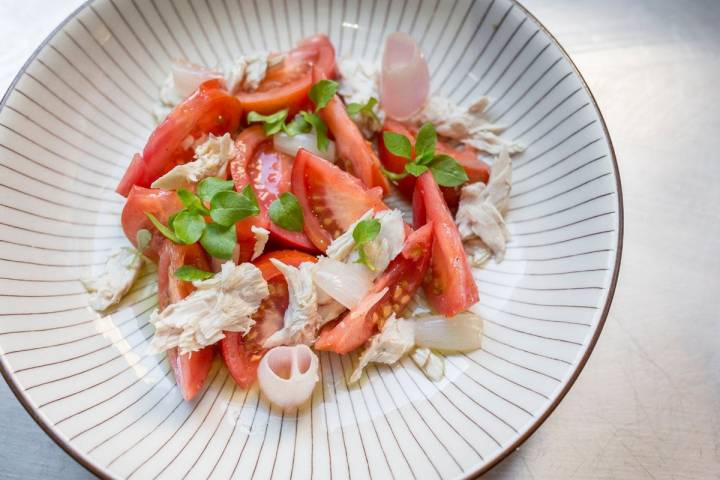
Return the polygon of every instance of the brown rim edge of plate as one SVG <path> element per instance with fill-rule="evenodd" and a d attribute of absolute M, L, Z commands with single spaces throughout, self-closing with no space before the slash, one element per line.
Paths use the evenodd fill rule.
<path fill-rule="evenodd" d="M 466 479 L 478 477 L 486 473 L 505 459 L 525 442 L 545 421 L 553 412 L 564 398 L 572 387 L 582 371 L 595 347 L 607 319 L 614 296 L 618 280 L 622 255 L 624 230 L 624 211 L 622 189 L 616 154 L 606 123 L 594 96 L 576 65 L 564 48 L 550 31 L 526 8 L 517 0 L 509 0 L 515 5 L 546 34 L 568 63 L 579 80 L 583 89 L 588 95 L 600 120 L 600 123 L 609 147 L 616 184 L 618 204 L 618 232 L 615 264 L 612 278 L 609 286 L 607 298 L 595 332 L 588 345 L 585 352 L 565 385 L 552 403 L 542 415 L 518 439 L 508 446 L 491 461 L 479 469 L 466 475 Z"/>
<path fill-rule="evenodd" d="M 490 462 L 479 469 L 467 474 L 465 478 L 478 477 L 486 473 L 506 458 L 530 437 L 544 422 L 562 401 L 574 384 L 593 351 L 608 316 L 618 281 L 623 247 L 624 225 L 624 211 L 622 189 L 616 155 L 606 124 L 595 98 L 582 75 L 569 55 L 551 32 L 529 11 L 517 0 L 509 0 L 515 5 L 545 33 L 559 50 L 581 82 L 582 87 L 590 98 L 597 114 L 609 147 L 616 184 L 618 203 L 618 233 L 615 265 L 604 308 L 596 330 L 586 349 L 585 353 L 562 390 L 549 407 L 527 430 L 522 436 L 508 446 Z M 24 391 L 16 381 L 5 362 L 4 356 L 0 356 L 0 372 L 13 393 L 30 416 L 52 440 L 77 462 L 93 474 L 103 479 L 113 478 L 102 470 L 53 430 L 54 425 L 50 425 L 39 413 L 29 400 Z M 11 93 L 30 65 L 54 36 L 94 0 L 85 0 L 49 33 L 19 70 L 0 101 L 0 112 L 4 108 Z"/>

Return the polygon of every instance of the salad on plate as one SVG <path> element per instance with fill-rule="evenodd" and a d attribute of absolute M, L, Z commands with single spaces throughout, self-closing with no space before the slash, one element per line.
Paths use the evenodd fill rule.
<path fill-rule="evenodd" d="M 440 352 L 471 351 L 481 347 L 482 321 L 475 308 L 480 299 L 472 272 L 492 257 L 501 262 L 510 236 L 504 221 L 511 185 L 511 155 L 522 151 L 522 146 L 499 136 L 502 130 L 483 115 L 489 101 L 484 96 L 465 108 L 430 92 L 430 75 L 420 47 L 404 32 L 388 36 L 380 63 L 349 57 L 338 58 L 327 35 L 305 38 L 288 52 L 259 52 L 217 69 L 177 60 L 161 90 L 154 114 L 158 124 L 141 153 L 134 155 L 116 191 L 126 199 L 120 221 L 131 246 L 115 249 L 95 278 L 84 280 L 92 309 L 103 312 L 116 305 L 129 290 L 145 262 L 157 263 L 158 306 L 149 319 L 155 330 L 150 346 L 158 353 L 166 352 L 184 399 L 191 400 L 202 388 L 215 356 L 220 356 L 239 387 L 250 388 L 256 380 L 267 399 L 280 408 L 301 407 L 311 396 L 319 377 L 318 351 L 360 355 L 348 382 L 357 382 L 370 362 L 393 364 L 407 354 L 432 381 L 443 378 L 444 366 Z"/>

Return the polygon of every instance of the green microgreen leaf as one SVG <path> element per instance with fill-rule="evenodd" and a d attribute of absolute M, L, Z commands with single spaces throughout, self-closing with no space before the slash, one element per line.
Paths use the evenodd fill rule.
<path fill-rule="evenodd" d="M 175 243 L 180 244 L 182 243 L 180 239 L 175 235 L 174 231 L 169 228 L 161 223 L 154 215 L 148 212 L 145 212 L 146 215 L 151 222 L 160 233 Z"/>
<path fill-rule="evenodd" d="M 420 176 L 420 175 L 428 170 L 427 166 L 415 163 L 409 162 L 404 167 L 406 172 L 416 177 Z"/>
<path fill-rule="evenodd" d="M 278 132 L 283 128 L 286 117 L 287 117 L 288 109 L 284 109 L 269 115 L 263 115 L 253 111 L 249 112 L 246 120 L 250 123 L 260 122 L 264 123 L 264 130 L 266 135 L 272 135 Z"/>
<path fill-rule="evenodd" d="M 198 196 L 186 189 L 182 188 L 176 192 L 181 201 L 185 207 L 185 209 L 191 212 L 196 212 L 204 215 L 208 215 L 208 211 L 203 204 L 201 200 Z"/>
<path fill-rule="evenodd" d="M 314 113 L 304 111 L 300 112 L 306 122 L 314 128 L 316 132 L 316 143 L 319 150 L 323 152 L 327 151 L 329 144 L 329 140 L 327 134 L 327 126 L 320 117 L 320 116 Z"/>
<path fill-rule="evenodd" d="M 271 221 L 277 225 L 288 230 L 298 232 L 303 230 L 304 218 L 302 210 L 296 197 L 292 193 L 286 192 L 280 195 L 277 199 L 270 204 L 268 211 Z"/>
<path fill-rule="evenodd" d="M 139 229 L 136 234 L 136 240 L 137 250 L 141 252 L 145 250 L 149 245 L 152 239 L 152 234 L 149 230 L 145 229 Z"/>
<path fill-rule="evenodd" d="M 346 110 L 349 115 L 353 115 L 360 114 L 360 115 L 372 118 L 376 122 L 381 123 L 379 118 L 374 110 L 374 106 L 379 102 L 375 97 L 371 97 L 365 104 L 357 103 L 351 103 L 346 106 Z"/>
<path fill-rule="evenodd" d="M 383 140 L 385 148 L 393 154 L 409 160 L 411 159 L 412 150 L 412 146 L 409 139 L 404 135 L 389 131 L 385 131 L 383 134 Z"/>
<path fill-rule="evenodd" d="M 397 173 L 388 170 L 381 166 L 381 170 L 384 175 L 392 181 L 395 182 L 399 181 L 407 177 L 408 173 L 407 172 Z"/>
<path fill-rule="evenodd" d="M 200 213 L 183 210 L 176 215 L 172 225 L 176 236 L 180 241 L 181 243 L 189 245 L 198 241 L 202 235 L 206 227 L 205 221 L 203 217 Z"/>
<path fill-rule="evenodd" d="M 260 211 L 255 193 L 251 186 L 247 184 L 241 192 L 229 191 L 231 190 L 218 192 L 212 197 L 210 215 L 214 222 L 224 226 L 230 226 L 243 219 L 254 215 L 258 215 Z"/>
<path fill-rule="evenodd" d="M 376 219 L 371 218 L 360 221 L 355 227 L 352 232 L 353 238 L 356 244 L 355 247 L 358 251 L 359 256 L 355 263 L 359 263 L 364 265 L 374 271 L 375 267 L 366 255 L 365 247 L 367 243 L 375 239 L 381 230 L 381 223 Z"/>
<path fill-rule="evenodd" d="M 312 125 L 305 120 L 304 115 L 300 114 L 296 114 L 292 121 L 287 124 L 283 126 L 283 130 L 287 135 L 292 137 L 297 135 L 301 133 L 309 133 L 312 129 Z"/>
<path fill-rule="evenodd" d="M 463 167 L 453 158 L 447 155 L 436 155 L 433 159 L 429 166 L 431 172 L 436 181 L 440 186 L 453 187 L 461 185 L 468 181 L 468 177 Z"/>
<path fill-rule="evenodd" d="M 309 98 L 312 100 L 316 107 L 315 111 L 325 107 L 337 91 L 338 83 L 331 80 L 323 79 L 314 84 L 311 88 L 309 94 Z"/>
<path fill-rule="evenodd" d="M 201 245 L 210 255 L 216 258 L 226 260 L 231 259 L 237 242 L 235 223 L 228 227 L 223 226 L 216 223 L 210 223 L 206 227 L 200 240 Z"/>
<path fill-rule="evenodd" d="M 437 136 L 435 128 L 431 123 L 427 122 L 421 126 L 421 127 L 418 131 L 415 142 L 415 162 L 421 164 L 429 163 L 433 158 L 435 154 Z"/>
<path fill-rule="evenodd" d="M 379 220 L 372 218 L 360 221 L 353 230 L 352 235 L 356 244 L 362 244 L 374 240 L 382 229 Z"/>
<path fill-rule="evenodd" d="M 209 205 L 213 196 L 220 191 L 234 190 L 234 185 L 232 180 L 226 180 L 216 177 L 207 177 L 199 182 L 197 188 L 197 193 L 201 200 Z"/>
<path fill-rule="evenodd" d="M 173 273 L 175 277 L 181 280 L 190 282 L 200 280 L 205 280 L 214 276 L 212 272 L 205 271 L 190 265 L 184 265 L 176 269 Z"/>

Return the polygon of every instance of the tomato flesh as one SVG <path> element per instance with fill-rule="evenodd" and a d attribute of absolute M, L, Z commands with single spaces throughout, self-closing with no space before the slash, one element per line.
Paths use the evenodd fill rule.
<path fill-rule="evenodd" d="M 296 267 L 305 262 L 313 262 L 318 261 L 314 256 L 294 250 L 280 250 L 263 255 L 254 262 L 268 284 L 270 294 L 262 302 L 258 310 L 253 316 L 255 323 L 247 335 L 243 336 L 237 332 L 225 332 L 225 338 L 221 340 L 220 345 L 221 352 L 228 368 L 235 381 L 243 388 L 248 388 L 254 381 L 257 375 L 257 367 L 262 356 L 266 350 L 262 348 L 263 342 L 283 326 L 284 313 L 289 303 L 288 288 L 283 275 L 269 260 L 274 258 L 286 264 Z"/>
<path fill-rule="evenodd" d="M 155 189 L 150 189 L 134 186 L 130 191 L 121 215 L 121 221 L 124 232 L 130 242 L 137 248 L 137 232 L 142 229 L 148 230 L 153 234 L 153 238 L 149 246 L 143 252 L 147 257 L 157 261 L 160 245 L 165 237 L 157 231 L 148 218 L 146 212 L 154 215 L 161 223 L 166 224 L 170 215 L 182 209 L 182 203 L 174 191 Z"/>
<path fill-rule="evenodd" d="M 436 146 L 436 153 L 450 155 L 464 168 L 470 183 L 480 181 L 487 183 L 490 171 L 488 165 L 477 158 L 476 151 L 470 146 L 453 147 L 438 139 Z M 385 148 L 382 132 L 389 131 L 406 136 L 414 146 L 416 132 L 414 127 L 389 119 L 384 122 L 383 128 L 378 138 L 378 146 L 381 162 L 386 169 L 395 173 L 402 173 L 407 162 L 405 158 L 394 155 Z M 446 202 L 451 210 L 455 209 L 459 201 L 460 187 L 440 187 Z M 415 188 L 416 177 L 410 175 L 397 182 L 398 189 L 407 199 L 411 199 Z M 412 154 L 414 158 L 414 147 Z"/>
<path fill-rule="evenodd" d="M 272 142 L 264 133 L 262 125 L 254 125 L 240 133 L 236 140 L 237 156 L 230 162 L 230 171 L 237 191 L 241 191 L 248 184 L 252 185 L 257 197 L 261 212 L 257 215 L 243 220 L 236 225 L 240 250 L 240 261 L 248 261 L 252 254 L 255 240 L 251 230 L 252 225 L 268 229 L 271 233 L 271 239 L 274 243 L 285 247 L 299 249 L 310 252 L 317 252 L 316 248 L 303 232 L 292 232 L 276 225 L 270 221 L 268 214 L 269 205 L 282 193 L 290 191 L 291 187 L 292 157 L 274 150 Z"/>
<path fill-rule="evenodd" d="M 160 249 L 160 257 L 158 265 L 158 303 L 161 310 L 170 304 L 180 301 L 194 290 L 192 283 L 179 280 L 174 275 L 174 271 L 183 265 L 191 265 L 204 270 L 209 270 L 209 264 L 206 254 L 198 244 L 186 245 L 177 245 L 165 238 Z M 211 367 L 215 351 L 214 346 L 209 346 L 190 354 L 178 355 L 177 349 L 168 350 L 167 355 L 178 385 L 185 400 L 192 400 L 202 387 Z"/>
<path fill-rule="evenodd" d="M 326 35 L 318 35 L 301 41 L 296 48 L 286 53 L 283 61 L 267 70 L 266 76 L 254 92 L 237 92 L 237 96 L 245 112 L 256 111 L 262 114 L 270 114 L 288 107 L 290 118 L 306 105 L 308 94 L 313 82 L 312 71 L 313 65 L 317 65 L 328 78 L 335 78 L 336 74 L 334 48 Z"/>
<path fill-rule="evenodd" d="M 430 269 L 423 286 L 430 305 L 437 311 L 448 317 L 464 311 L 477 302 L 480 297 L 467 260 L 461 238 L 453 219 L 452 215 L 443 198 L 441 191 L 430 172 L 426 172 L 418 178 L 413 201 L 413 216 L 416 229 L 426 222 L 432 222 L 434 237 Z"/>
<path fill-rule="evenodd" d="M 380 187 L 384 194 L 389 192 L 389 184 L 380 167 L 380 161 L 372 148 L 371 143 L 365 140 L 357 126 L 349 116 L 344 104 L 338 95 L 334 95 L 325 107 L 320 110 L 319 114 L 328 127 L 335 139 L 338 156 L 343 165 L 344 169 L 358 178 L 369 188 Z M 325 77 L 320 69 L 316 68 L 314 72 L 314 83 Z"/>
<path fill-rule="evenodd" d="M 208 133 L 218 135 L 235 131 L 239 125 L 242 109 L 239 101 L 225 90 L 220 80 L 214 79 L 203 83 L 195 93 L 178 105 L 152 133 L 141 155 L 135 155 L 116 190 L 120 195 L 127 196 L 132 186 L 150 187 L 152 182 L 169 171 L 175 166 L 191 160 L 193 156 L 192 142 L 187 141 L 189 137 L 194 141 Z"/>
<path fill-rule="evenodd" d="M 364 344 L 383 324 L 392 313 L 401 314 L 422 283 L 430 263 L 431 246 L 433 242 L 433 224 L 428 223 L 409 235 L 402 252 L 390 264 L 383 274 L 377 279 L 364 299 L 338 322 L 327 326 L 323 329 L 315 345 L 315 349 L 335 352 L 341 354 L 349 353 Z M 375 296 L 385 288 L 389 289 L 376 303 L 372 303 Z"/>
<path fill-rule="evenodd" d="M 377 211 L 388 209 L 382 201 L 382 190 L 378 188 L 368 189 L 355 177 L 329 162 L 301 148 L 295 159 L 292 174 L 292 193 L 297 197 L 304 214 L 304 230 L 307 236 L 318 249 L 324 252 L 333 239 L 345 232 L 354 222 L 370 209 Z"/>

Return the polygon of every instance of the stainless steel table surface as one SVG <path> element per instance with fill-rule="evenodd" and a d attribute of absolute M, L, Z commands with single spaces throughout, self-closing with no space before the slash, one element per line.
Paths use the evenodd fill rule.
<path fill-rule="evenodd" d="M 567 50 L 592 89 L 607 122 L 619 161 L 625 201 L 625 240 L 620 280 L 608 321 L 584 372 L 558 408 L 529 440 L 485 477 L 493 479 L 522 478 L 720 478 L 720 157 L 720 1 L 523 0 L 524 5 L 539 18 Z M 32 421 L 4 383 L 0 382 L 0 478 L 68 479 L 92 477 L 60 449 Z M 4 91 L 21 65 L 52 28 L 81 2 L 77 0 L 0 0 L 0 91 Z"/>

